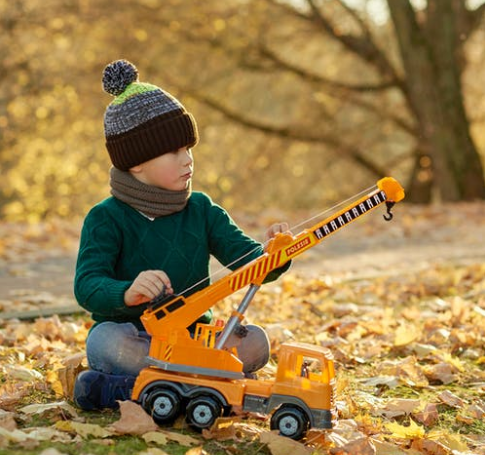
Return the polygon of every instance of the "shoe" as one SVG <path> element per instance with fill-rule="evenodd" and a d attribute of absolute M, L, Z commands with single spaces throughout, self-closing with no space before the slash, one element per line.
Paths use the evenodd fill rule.
<path fill-rule="evenodd" d="M 92 370 L 87 370 L 80 373 L 76 379 L 74 389 L 74 401 L 82 410 L 91 410 L 107 408 L 116 409 L 120 406 L 117 401 L 124 401 L 130 399 L 135 380 L 135 377 L 131 376 L 111 375 Z"/>

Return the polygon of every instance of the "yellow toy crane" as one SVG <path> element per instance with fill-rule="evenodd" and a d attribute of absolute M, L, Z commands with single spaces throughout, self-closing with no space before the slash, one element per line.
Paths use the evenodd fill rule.
<path fill-rule="evenodd" d="M 296 439 L 303 437 L 308 428 L 332 428 L 332 422 L 336 417 L 334 393 L 335 372 L 331 352 L 325 348 L 298 343 L 288 343 L 281 346 L 275 378 L 271 380 L 245 379 L 242 365 L 235 348 L 226 348 L 226 344 L 267 275 L 353 221 L 385 203 L 387 207 L 386 221 L 392 218 L 391 207 L 404 198 L 403 188 L 394 178 L 387 177 L 378 181 L 375 187 L 362 197 L 331 216 L 296 235 L 281 233 L 271 239 L 262 255 L 205 288 L 187 297 L 180 295 L 153 300 L 140 319 L 152 339 L 148 359 L 149 366 L 141 371 L 135 383 L 132 399 L 141 403 L 144 408 L 159 423 L 171 423 L 179 414 L 184 413 L 189 424 L 198 429 L 210 427 L 221 414 L 229 414 L 236 405 L 247 411 L 271 414 L 271 428 L 278 429 L 281 434 Z M 237 309 L 225 325 L 197 324 L 195 334 L 191 335 L 187 328 L 202 314 L 220 300 L 247 286 L 248 290 Z"/>

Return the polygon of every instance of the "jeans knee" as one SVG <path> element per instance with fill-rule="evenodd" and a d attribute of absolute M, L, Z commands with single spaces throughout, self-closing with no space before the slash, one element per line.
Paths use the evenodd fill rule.
<path fill-rule="evenodd" d="M 99 371 L 109 374 L 122 375 L 137 375 L 142 368 L 146 366 L 145 357 L 147 356 L 149 348 L 149 342 L 147 338 L 140 335 L 138 330 L 132 323 L 116 323 L 108 321 L 100 324 L 93 329 L 89 335 L 86 344 L 86 349 L 87 357 L 90 368 Z"/>

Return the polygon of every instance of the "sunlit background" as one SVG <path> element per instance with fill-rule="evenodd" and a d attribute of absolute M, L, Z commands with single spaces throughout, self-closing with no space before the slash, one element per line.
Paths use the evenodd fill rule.
<path fill-rule="evenodd" d="M 112 98 L 101 90 L 101 75 L 106 63 L 124 57 L 137 65 L 141 80 L 158 85 L 175 95 L 196 116 L 202 140 L 195 150 L 194 189 L 205 191 L 225 207 L 256 212 L 272 207 L 287 210 L 323 207 L 374 184 L 382 175 L 392 175 L 405 183 L 412 202 L 481 198 L 485 152 L 484 41 L 483 2 L 453 2 L 469 7 L 449 15 L 444 1 L 411 1 L 415 21 L 426 41 L 428 60 L 419 68 L 434 68 L 435 85 L 423 83 L 422 96 L 415 95 L 421 80 L 404 59 L 393 22 L 400 12 L 391 15 L 385 0 L 306 0 L 279 2 L 275 0 L 116 0 L 0 0 L 0 158 L 1 162 L 0 211 L 2 219 L 36 221 L 52 217 L 81 218 L 93 204 L 109 195 L 108 174 L 110 163 L 104 146 L 103 113 Z M 444 162 L 451 162 L 451 169 L 482 178 L 471 191 L 458 179 L 455 193 L 448 194 L 443 187 L 454 187 L 451 171 L 443 170 L 439 156 L 453 142 Z M 450 22 L 457 38 L 451 59 L 441 25 Z M 462 98 L 466 111 L 466 125 L 449 114 Z M 449 73 L 462 79 L 458 95 L 446 86 Z M 439 122 L 425 115 L 434 101 L 440 106 Z M 409 47 L 413 57 L 420 52 Z M 438 147 L 436 137 L 443 137 Z M 465 138 L 470 131 L 472 142 Z"/>

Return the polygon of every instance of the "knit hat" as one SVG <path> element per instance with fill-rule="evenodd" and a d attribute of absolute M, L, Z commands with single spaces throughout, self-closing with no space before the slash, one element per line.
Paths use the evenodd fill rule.
<path fill-rule="evenodd" d="M 107 65 L 104 70 L 102 82 L 104 90 L 115 97 L 106 110 L 104 117 L 104 125 L 106 141 L 106 146 L 113 164 L 118 169 L 126 171 L 132 167 L 169 152 L 173 152 L 185 146 L 192 147 L 198 142 L 198 134 L 195 119 L 176 98 L 155 85 L 144 83 L 138 81 L 138 70 L 133 64 L 125 60 L 117 60 Z"/>

